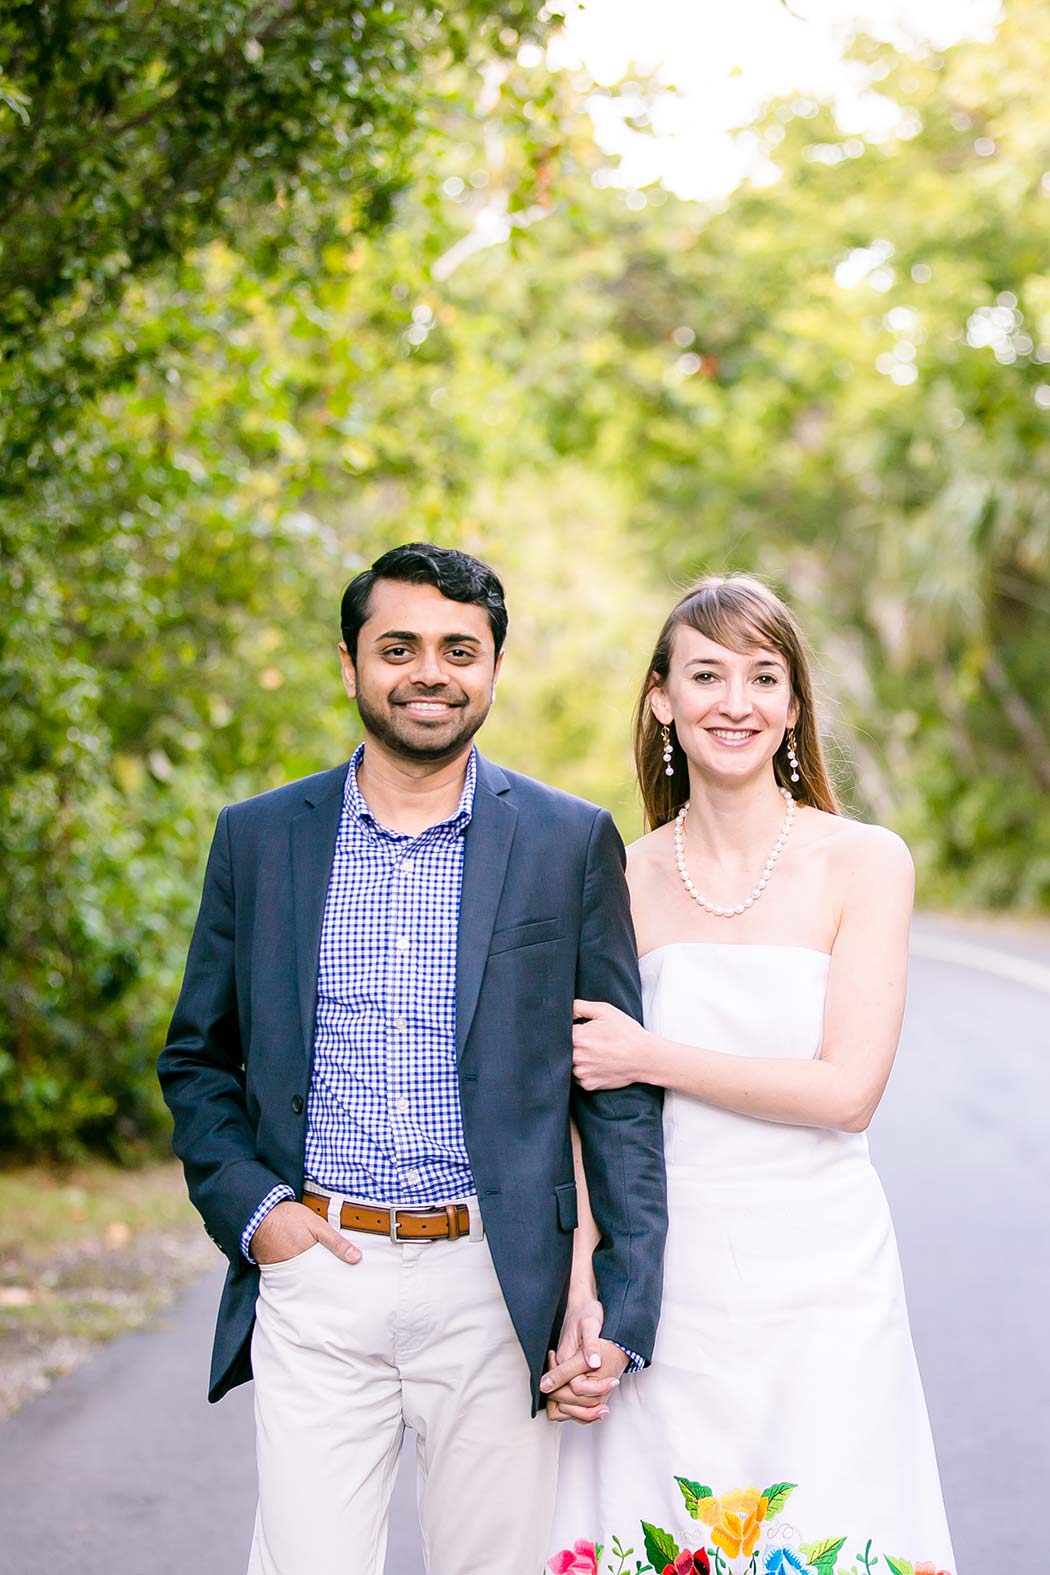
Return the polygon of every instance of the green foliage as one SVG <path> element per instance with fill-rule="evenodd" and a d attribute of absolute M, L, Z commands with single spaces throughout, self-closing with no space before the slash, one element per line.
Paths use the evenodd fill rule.
<path fill-rule="evenodd" d="M 5 726 L 0 748 L 0 818 L 4 879 L 0 918 L 0 1150 L 73 1154 L 87 1146 L 127 1158 L 165 1129 L 153 1072 L 158 1039 L 172 1003 L 208 833 L 219 805 L 345 752 L 348 732 L 318 705 L 317 651 L 333 640 L 332 590 L 353 563 L 357 545 L 335 565 L 332 543 L 317 519 L 293 508 L 314 476 L 303 422 L 325 386 L 324 355 L 310 368 L 294 352 L 297 324 L 317 320 L 307 281 L 333 236 L 343 250 L 383 219 L 414 165 L 427 121 L 535 31 L 529 5 L 326 4 L 318 0 L 190 0 L 180 5 L 36 1 L 0 10 L 0 551 L 5 591 L 0 650 Z"/>
<path fill-rule="evenodd" d="M 842 135 L 828 110 L 801 100 L 771 105 L 750 130 L 781 173 L 710 207 L 619 189 L 586 117 L 587 84 L 517 54 L 530 7 L 210 3 L 0 6 L 0 551 L 8 600 L 0 633 L 5 727 L 0 746 L 0 1146 L 127 1153 L 161 1131 L 151 1067 L 177 982 L 208 833 L 220 804 L 346 757 L 356 725 L 337 684 L 335 608 L 344 579 L 394 541 L 429 536 L 481 553 L 505 574 L 512 612 L 508 659 L 485 743 L 494 756 L 613 806 L 627 835 L 638 829 L 627 718 L 674 586 L 701 568 L 752 567 L 786 588 L 814 637 L 837 707 L 826 716 L 851 804 L 908 834 L 930 899 L 1047 908 L 1050 888 L 1050 705 L 1043 676 L 1050 608 L 1048 187 L 1041 119 L 1050 37 L 1046 8 L 1014 0 L 993 44 L 963 44 L 938 56 L 857 43 L 875 87 L 901 107 L 897 133 L 880 142 Z"/>

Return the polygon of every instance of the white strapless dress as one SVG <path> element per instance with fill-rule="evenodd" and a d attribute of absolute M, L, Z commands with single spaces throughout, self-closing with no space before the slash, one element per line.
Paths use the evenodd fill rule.
<path fill-rule="evenodd" d="M 898 1255 L 888 1207 L 863 1135 L 774 1123 L 730 1113 L 686 1095 L 668 1092 L 664 1115 L 669 1212 L 663 1307 L 652 1368 L 622 1381 L 605 1422 L 586 1428 L 564 1423 L 551 1570 L 561 1575 L 638 1575 L 639 1571 L 724 1575 L 912 1575 L 955 1570 L 924 1397 L 913 1351 Z M 790 946 L 675 943 L 648 953 L 641 963 L 646 1025 L 662 1037 L 740 1056 L 800 1058 L 820 1053 L 829 959 L 823 952 Z"/>

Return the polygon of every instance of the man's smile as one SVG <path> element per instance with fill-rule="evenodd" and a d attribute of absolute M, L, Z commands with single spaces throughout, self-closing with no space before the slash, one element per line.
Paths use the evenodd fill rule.
<path fill-rule="evenodd" d="M 395 700 L 391 702 L 400 708 L 410 716 L 423 721 L 443 720 L 453 715 L 455 710 L 461 708 L 462 702 L 454 702 L 442 700 L 414 698 L 407 700 Z"/>

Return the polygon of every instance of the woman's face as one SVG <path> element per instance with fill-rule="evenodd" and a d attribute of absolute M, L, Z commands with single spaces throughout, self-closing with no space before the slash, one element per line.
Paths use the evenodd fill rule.
<path fill-rule="evenodd" d="M 720 780 L 749 779 L 766 769 L 782 743 L 786 729 L 797 721 L 798 708 L 791 689 L 787 662 L 779 652 L 762 646 L 742 653 L 725 647 L 686 625 L 675 631 L 669 674 L 664 684 L 650 692 L 650 705 L 659 722 L 674 725 L 681 746 L 692 766 L 703 774 Z"/>

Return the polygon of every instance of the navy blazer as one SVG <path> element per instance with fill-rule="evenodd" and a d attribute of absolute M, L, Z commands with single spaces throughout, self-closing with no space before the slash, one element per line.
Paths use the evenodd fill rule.
<path fill-rule="evenodd" d="M 659 1314 L 666 1212 L 660 1090 L 644 1085 L 586 1094 L 572 1080 L 571 1031 L 573 997 L 608 1001 L 639 1018 L 640 989 L 620 839 L 608 812 L 479 758 L 476 795 L 466 840 L 458 948 L 456 1005 L 460 1092 L 465 1139 L 494 1266 L 532 1375 L 534 1410 L 540 1403 L 538 1383 L 564 1311 L 577 1213 L 569 1112 L 580 1128 L 591 1206 L 603 1236 L 593 1259 L 607 1336 L 649 1359 Z M 306 1118 L 313 1050 L 320 934 L 347 772 L 346 764 L 222 810 L 219 816 L 181 991 L 158 1069 L 192 1199 L 229 1263 L 214 1342 L 210 1399 L 248 1378 L 258 1272 L 240 1251 L 241 1232 L 261 1199 L 281 1181 L 302 1194 Z"/>

